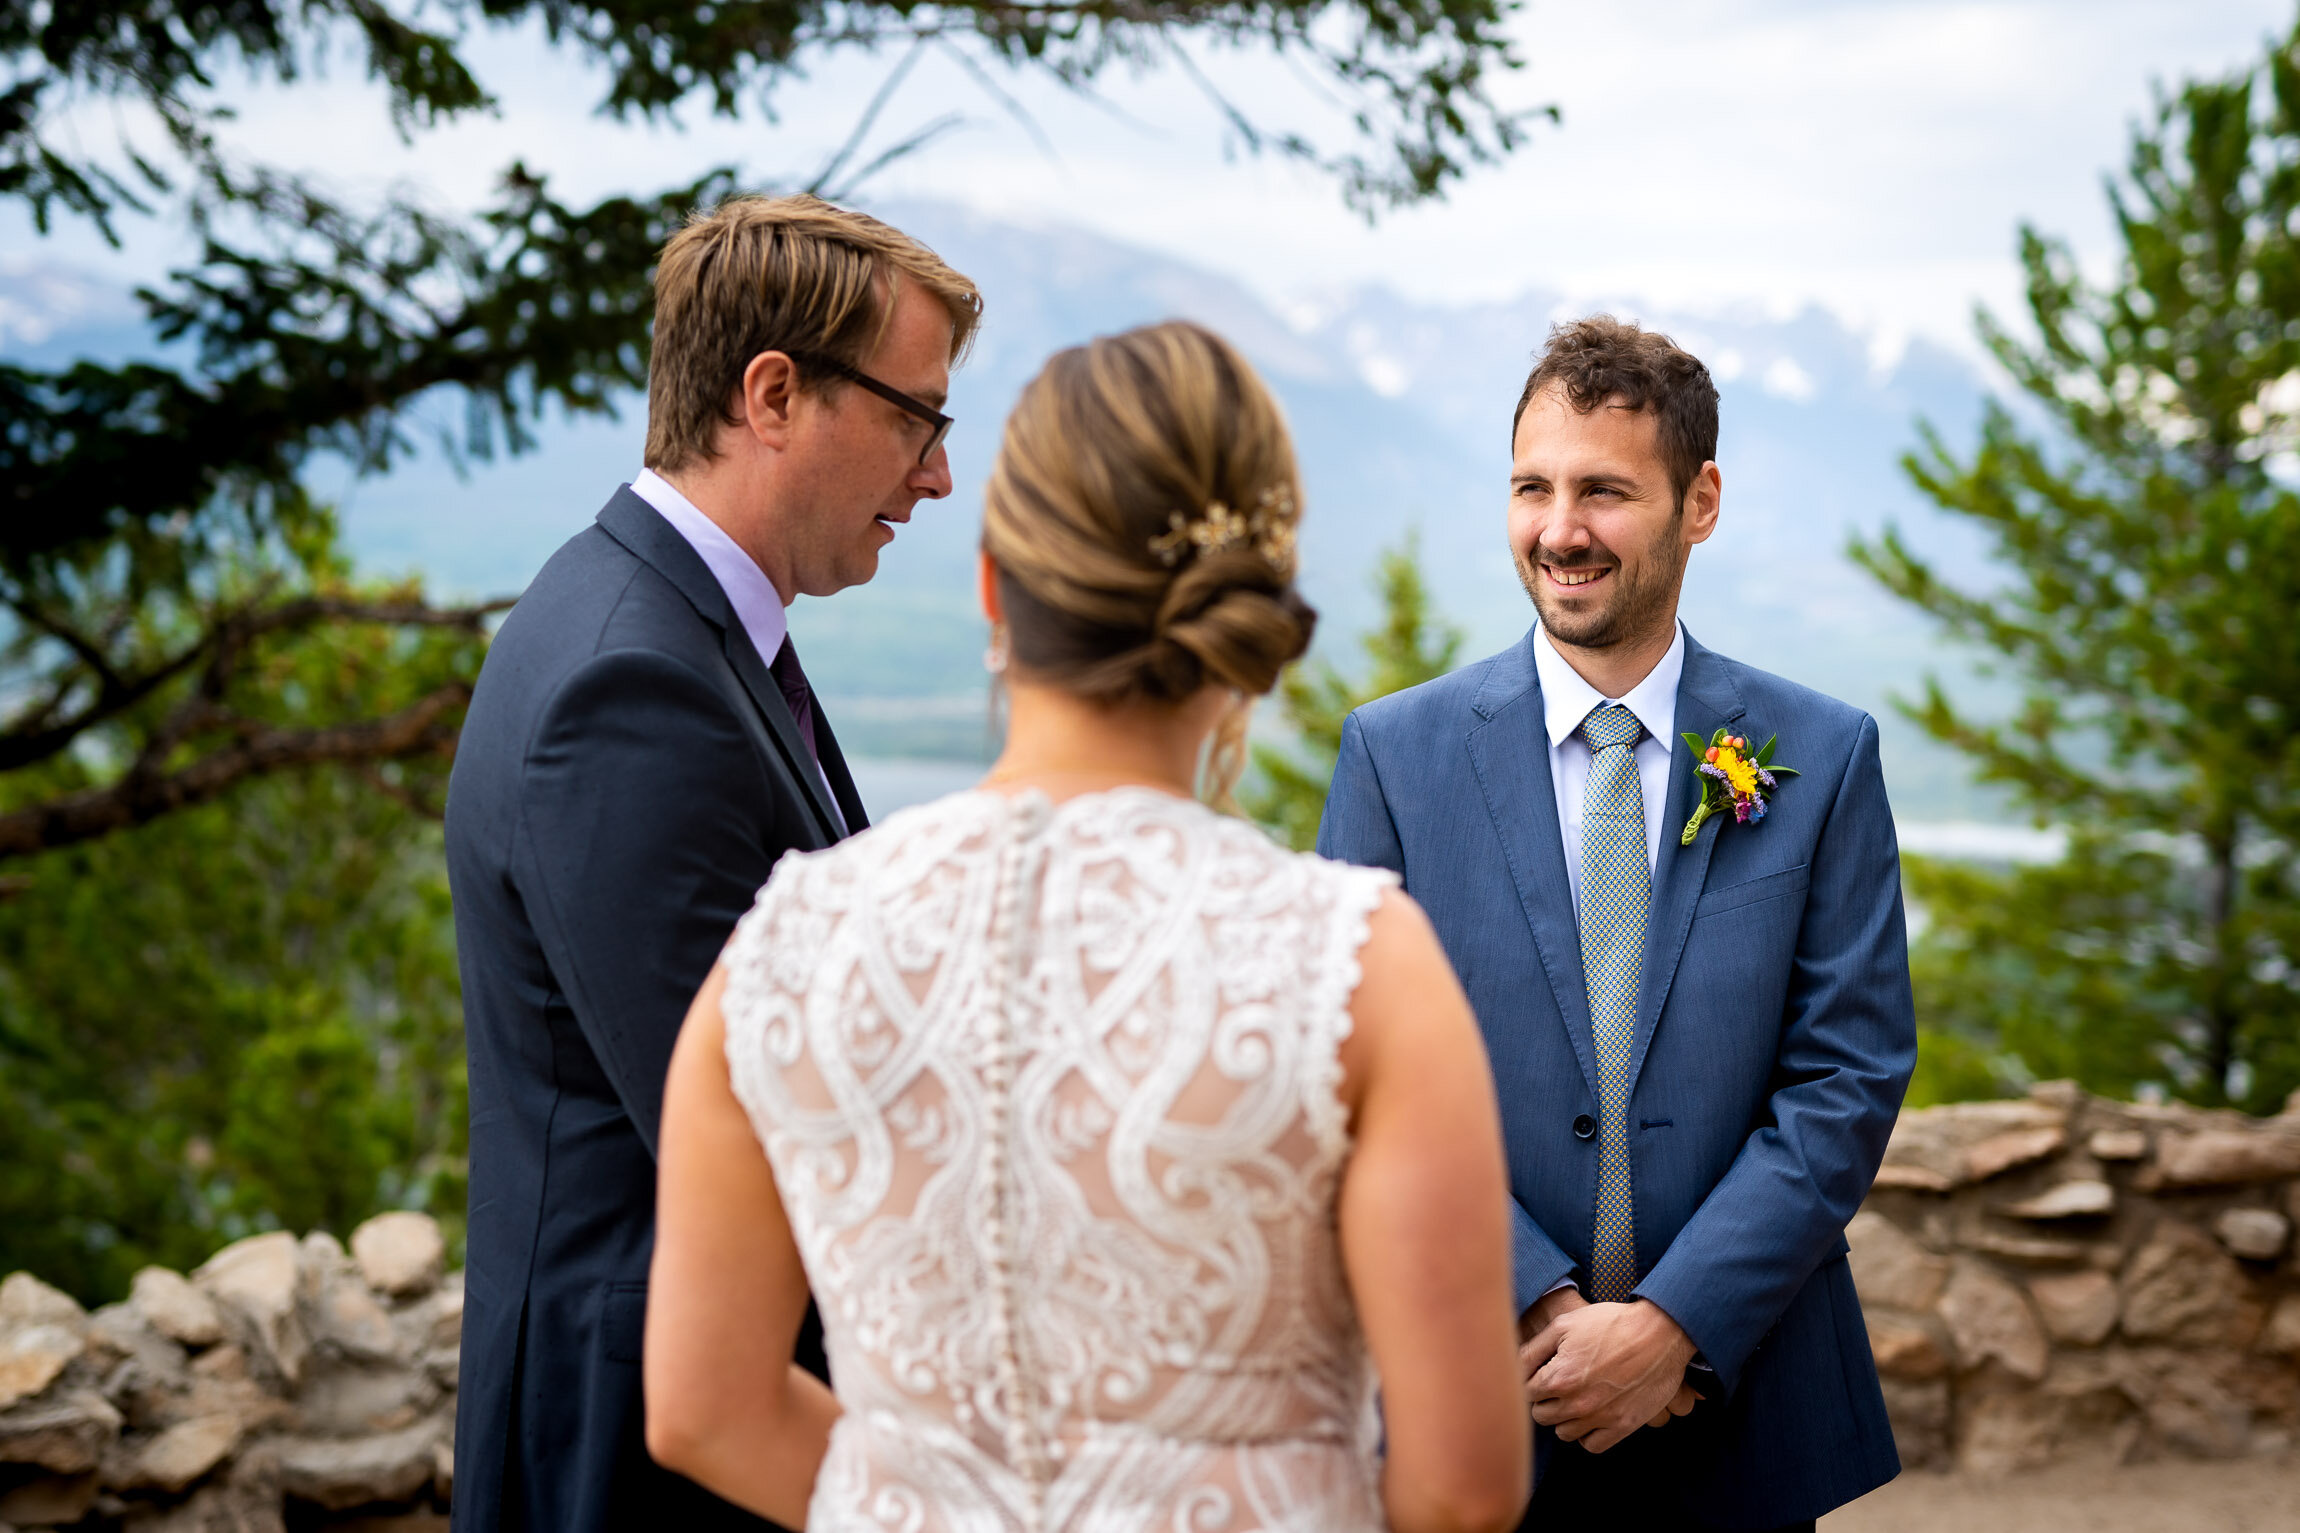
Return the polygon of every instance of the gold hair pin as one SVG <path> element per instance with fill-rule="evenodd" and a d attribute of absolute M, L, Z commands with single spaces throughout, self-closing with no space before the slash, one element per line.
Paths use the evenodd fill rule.
<path fill-rule="evenodd" d="M 1209 503 L 1195 520 L 1178 511 L 1170 515 L 1168 532 L 1150 540 L 1149 549 L 1168 568 L 1177 565 L 1186 554 L 1216 554 L 1241 546 L 1250 546 L 1275 568 L 1291 575 L 1296 551 L 1295 501 L 1290 490 L 1278 485 L 1263 491 L 1250 508 L 1238 512 L 1219 500 Z"/>

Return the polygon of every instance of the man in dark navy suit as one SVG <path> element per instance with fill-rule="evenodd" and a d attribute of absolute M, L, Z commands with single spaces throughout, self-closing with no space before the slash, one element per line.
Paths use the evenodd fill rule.
<path fill-rule="evenodd" d="M 1799 1529 L 1895 1475 L 1897 1461 L 1842 1236 L 1870 1187 L 1915 1060 L 1896 844 L 1872 720 L 1857 710 L 1706 649 L 1675 616 L 1688 556 L 1718 524 L 1717 393 L 1703 365 L 1662 337 L 1601 317 L 1558 328 L 1520 395 L 1514 425 L 1509 540 L 1540 624 L 1505 652 L 1359 710 L 1347 722 L 1318 845 L 1328 856 L 1395 869 L 1430 916 L 1475 1008 L 1491 1054 L 1510 1163 L 1516 1294 L 1540 1465 L 1528 1529 Z M 1780 771 L 1752 760 L 1777 733 Z M 1697 818 L 1706 793 L 1726 807 Z"/>
<path fill-rule="evenodd" d="M 974 285 L 899 230 L 807 197 L 732 200 L 673 237 L 657 270 L 645 470 L 549 561 L 501 627 L 476 687 L 451 781 L 447 828 L 469 1052 L 471 1189 L 453 1517 L 458 1532 L 764 1528 L 767 1524 L 652 1463 L 645 1450 L 640 1358 L 654 1217 L 658 1123 L 666 1071 L 679 1025 L 734 925 L 785 851 L 820 848 L 865 825 L 864 807 L 787 634 L 786 604 L 865 582 L 917 502 L 951 492 L 942 403 L 981 310 Z M 818 1328 L 798 1350 L 823 1372 Z"/>

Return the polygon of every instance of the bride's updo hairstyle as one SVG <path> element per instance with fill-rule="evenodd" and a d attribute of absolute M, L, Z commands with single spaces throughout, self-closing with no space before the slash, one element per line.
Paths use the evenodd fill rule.
<path fill-rule="evenodd" d="M 986 492 L 983 547 L 997 569 L 1013 664 L 1031 680 L 1101 702 L 1184 700 L 1210 684 L 1259 696 L 1308 648 L 1317 615 L 1293 588 L 1301 494 L 1291 440 L 1275 400 L 1245 360 L 1222 338 L 1199 325 L 1168 321 L 1058 352 L 1024 390 L 1010 417 Z"/>

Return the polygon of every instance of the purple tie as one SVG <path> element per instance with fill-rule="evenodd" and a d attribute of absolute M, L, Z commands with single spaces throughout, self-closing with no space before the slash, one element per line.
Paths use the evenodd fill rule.
<path fill-rule="evenodd" d="M 811 757 L 820 765 L 819 751 L 817 747 L 811 688 L 803 671 L 790 638 L 786 635 L 770 666 L 772 672 Z"/>

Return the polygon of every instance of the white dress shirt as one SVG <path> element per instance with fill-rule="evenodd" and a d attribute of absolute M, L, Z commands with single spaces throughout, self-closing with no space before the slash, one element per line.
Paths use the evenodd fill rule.
<path fill-rule="evenodd" d="M 1670 766 L 1675 745 L 1674 708 L 1684 660 L 1685 632 L 1680 622 L 1670 648 L 1645 679 L 1621 698 L 1607 698 L 1596 690 L 1557 652 L 1543 630 L 1533 645 L 1537 677 L 1543 696 L 1551 773 L 1571 895 L 1577 916 L 1580 908 L 1582 845 L 1582 810 L 1593 753 L 1578 729 L 1595 708 L 1615 703 L 1628 707 L 1645 728 L 1645 737 L 1634 747 L 1646 824 L 1649 867 L 1656 877 Z M 1543 1296 L 1577 1286 L 1569 1277 L 1554 1284 Z"/>
<path fill-rule="evenodd" d="M 643 468 L 630 484 L 630 489 L 663 517 L 697 553 L 714 577 L 761 660 L 771 667 L 789 634 L 785 601 L 757 563 L 713 520 L 652 469 Z M 814 764 L 833 818 L 842 832 L 846 830 L 843 815 L 818 763 Z"/>
<path fill-rule="evenodd" d="M 1669 649 L 1648 675 L 1624 696 L 1609 699 L 1597 691 L 1556 651 L 1543 630 L 1533 644 L 1536 671 L 1543 698 L 1553 786 L 1571 893 L 1577 914 L 1580 908 L 1583 804 L 1593 752 L 1578 730 L 1592 710 L 1616 702 L 1628 708 L 1644 727 L 1645 736 L 1634 749 L 1646 824 L 1649 867 L 1656 875 L 1671 763 L 1676 743 L 1675 702 L 1684 664 L 1685 634 L 1681 623 Z"/>

